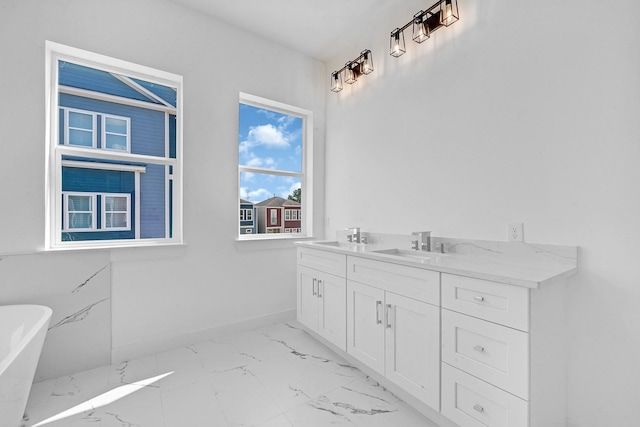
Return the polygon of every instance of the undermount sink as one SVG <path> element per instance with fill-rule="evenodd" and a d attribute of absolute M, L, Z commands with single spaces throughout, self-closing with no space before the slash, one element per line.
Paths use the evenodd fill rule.
<path fill-rule="evenodd" d="M 334 241 L 316 241 L 315 244 L 317 244 L 336 247 L 353 247 L 359 245 L 364 245 L 362 244 L 354 243 L 350 242 Z"/>
<path fill-rule="evenodd" d="M 446 256 L 446 254 L 434 252 L 419 251 L 415 250 L 403 249 L 393 248 L 391 249 L 386 249 L 374 251 L 374 252 L 382 254 L 390 255 L 400 257 L 405 257 L 417 259 L 421 260 L 425 260 L 435 258 L 442 256 Z"/>

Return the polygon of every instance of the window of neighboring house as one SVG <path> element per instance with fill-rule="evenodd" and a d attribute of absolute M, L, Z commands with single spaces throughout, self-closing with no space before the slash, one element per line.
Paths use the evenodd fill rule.
<path fill-rule="evenodd" d="M 285 210 L 285 220 L 291 220 L 291 211 L 289 210 Z"/>
<path fill-rule="evenodd" d="M 129 151 L 130 118 L 126 117 L 119 117 L 102 115 L 103 140 L 103 148 L 111 150 L 125 151 L 125 152 Z"/>
<path fill-rule="evenodd" d="M 243 221 L 251 221 L 253 218 L 253 210 L 251 209 L 241 209 L 240 216 L 240 220 Z"/>
<path fill-rule="evenodd" d="M 64 207 L 65 211 L 64 220 L 64 230 L 92 230 L 96 228 L 96 195 L 65 193 L 64 196 Z"/>
<path fill-rule="evenodd" d="M 182 77 L 177 75 L 47 41 L 47 104 L 49 108 L 47 119 L 47 231 L 45 239 L 45 249 L 112 247 L 182 243 L 182 108 L 181 103 Z"/>
<path fill-rule="evenodd" d="M 120 230 L 126 230 L 130 229 L 130 195 L 103 195 L 103 203 L 104 207 L 102 211 L 103 225 L 105 229 Z"/>
<path fill-rule="evenodd" d="M 67 109 L 64 109 L 65 115 L 65 135 L 64 144 L 83 147 L 96 147 L 97 140 L 95 131 L 96 127 L 96 114 L 91 112 Z"/>
<path fill-rule="evenodd" d="M 239 168 L 239 199 L 252 202 L 258 210 L 274 207 L 269 215 L 256 215 L 256 233 L 249 238 L 255 239 L 279 231 L 268 227 L 278 224 L 277 209 L 284 209 L 284 219 L 289 220 L 294 214 L 302 223 L 302 227 L 292 230 L 293 234 L 313 236 L 312 223 L 313 202 L 312 189 L 312 133 L 313 127 L 312 112 L 307 110 L 251 95 L 241 93 L 239 107 Z M 291 213 L 283 207 L 285 202 L 301 205 L 300 213 Z M 241 239 L 243 233 L 239 231 Z"/>

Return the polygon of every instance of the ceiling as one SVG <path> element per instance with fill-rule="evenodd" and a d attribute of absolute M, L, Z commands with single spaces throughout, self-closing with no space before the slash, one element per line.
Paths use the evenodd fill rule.
<path fill-rule="evenodd" d="M 363 30 L 363 23 L 373 23 L 378 22 L 399 6 L 411 10 L 415 7 L 420 8 L 422 1 L 410 0 L 398 0 L 394 1 L 384 0 L 172 0 L 198 11 L 216 17 L 221 20 L 275 42 L 298 51 L 304 52 L 310 56 L 323 61 L 328 61 L 336 52 L 335 46 L 344 38 Z M 385 33 L 394 28 L 384 28 Z M 413 15 L 409 14 L 408 19 Z"/>

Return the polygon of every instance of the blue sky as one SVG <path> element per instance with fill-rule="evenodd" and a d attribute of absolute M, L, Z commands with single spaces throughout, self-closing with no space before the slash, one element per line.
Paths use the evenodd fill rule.
<path fill-rule="evenodd" d="M 284 114 L 240 103 L 239 118 L 239 165 L 272 170 L 302 172 L 302 118 Z M 300 178 L 271 174 L 267 173 L 241 172 L 240 177 L 240 198 L 254 202 L 260 202 L 275 195 L 285 198 L 300 186 Z"/>

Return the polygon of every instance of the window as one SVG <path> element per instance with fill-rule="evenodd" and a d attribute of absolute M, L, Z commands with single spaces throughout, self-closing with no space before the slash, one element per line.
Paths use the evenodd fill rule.
<path fill-rule="evenodd" d="M 96 219 L 96 199 L 94 195 L 76 194 L 70 194 L 66 193 L 64 197 L 65 214 L 64 219 L 65 220 L 64 227 L 65 230 L 91 230 L 95 229 Z"/>
<path fill-rule="evenodd" d="M 124 151 L 129 151 L 129 128 L 130 119 L 126 117 L 117 117 L 102 115 L 102 126 L 103 132 L 102 139 L 105 149 Z"/>
<path fill-rule="evenodd" d="M 243 221 L 252 221 L 253 219 L 253 210 L 251 209 L 241 209 L 240 216 L 240 220 Z"/>
<path fill-rule="evenodd" d="M 255 229 L 250 239 L 264 238 L 266 234 L 285 233 L 284 225 L 278 222 L 296 220 L 301 222 L 290 227 L 288 233 L 307 236 L 312 235 L 312 141 L 312 115 L 310 111 L 251 95 L 241 93 L 239 107 L 239 138 L 238 142 L 239 158 L 239 199 L 241 204 L 245 202 L 253 203 L 255 210 Z M 241 239 L 245 233 L 240 226 L 239 232 Z M 270 236 L 270 238 L 282 238 L 286 236 Z"/>
<path fill-rule="evenodd" d="M 72 145 L 84 147 L 96 147 L 96 136 L 95 132 L 96 126 L 96 115 L 90 112 L 68 109 L 64 109 L 65 113 L 65 136 L 64 143 L 68 145 Z"/>
<path fill-rule="evenodd" d="M 156 245 L 182 242 L 182 170 L 181 103 L 182 77 L 161 71 L 47 41 L 47 104 L 49 108 L 47 119 L 47 218 L 46 249 Z"/>
<path fill-rule="evenodd" d="M 104 207 L 102 211 L 103 227 L 106 229 L 130 230 L 130 194 L 124 195 L 103 195 L 103 201 Z"/>

